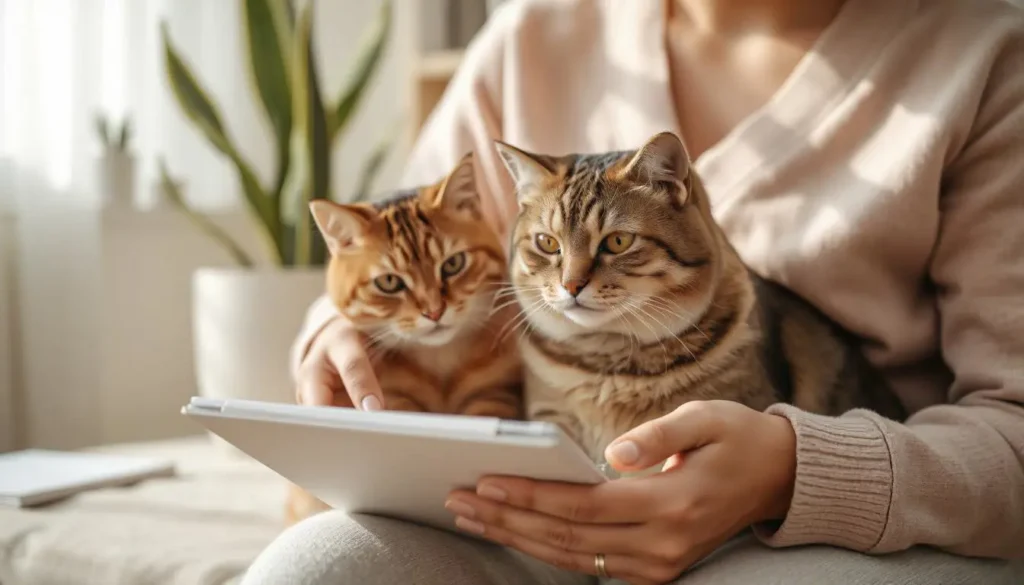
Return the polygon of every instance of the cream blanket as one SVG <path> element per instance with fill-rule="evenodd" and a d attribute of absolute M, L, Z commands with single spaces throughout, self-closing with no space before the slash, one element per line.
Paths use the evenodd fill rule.
<path fill-rule="evenodd" d="M 285 483 L 277 475 L 242 455 L 231 455 L 204 435 L 167 441 L 105 447 L 96 451 L 162 456 L 176 461 L 177 476 L 151 480 L 130 487 L 107 489 L 84 493 L 59 503 L 37 509 L 19 510 L 0 508 L 0 585 L 210 585 L 236 582 L 256 555 L 279 533 L 283 526 Z"/>

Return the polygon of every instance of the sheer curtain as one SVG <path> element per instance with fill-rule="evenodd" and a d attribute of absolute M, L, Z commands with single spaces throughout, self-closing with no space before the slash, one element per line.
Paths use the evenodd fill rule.
<path fill-rule="evenodd" d="M 258 171 L 270 170 L 266 161 L 272 160 L 263 120 L 250 94 L 239 23 L 239 1 L 226 0 L 0 0 L 0 451 L 20 443 L 71 447 L 101 440 L 104 420 L 112 415 L 102 409 L 108 378 L 105 349 L 112 346 L 110 314 L 104 299 L 113 293 L 130 300 L 147 293 L 105 255 L 115 246 L 153 251 L 137 241 L 149 237 L 139 226 L 167 225 L 166 217 L 112 217 L 109 221 L 90 211 L 97 201 L 94 172 L 100 149 L 94 117 L 101 113 L 118 122 L 125 117 L 132 119 L 136 201 L 145 206 L 152 193 L 158 156 L 165 156 L 172 173 L 185 184 L 185 193 L 197 206 L 212 210 L 241 204 L 232 171 L 183 117 L 165 82 L 159 22 L 167 20 L 172 39 L 221 108 L 225 125 Z M 176 281 L 163 284 L 176 306 L 189 302 L 185 288 Z M 183 262 L 174 244 L 152 260 L 173 267 Z M 143 323 L 148 315 L 137 310 L 127 318 Z M 137 342 L 155 344 L 165 338 L 158 335 Z M 132 311 L 130 301 L 117 310 Z"/>
<path fill-rule="evenodd" d="M 227 126 L 260 169 L 262 160 L 271 160 L 264 128 L 249 96 L 247 73 L 239 64 L 244 63 L 237 2 L 198 0 L 0 0 L 0 174 L 0 198 L 19 207 L 55 203 L 62 206 L 89 205 L 94 199 L 92 169 L 99 145 L 94 125 L 95 115 L 102 113 L 116 122 L 129 118 L 135 131 L 131 147 L 136 157 L 136 199 L 145 205 L 152 192 L 157 156 L 165 155 L 173 174 L 185 182 L 187 196 L 203 207 L 218 207 L 236 202 L 236 187 L 228 165 L 215 156 L 179 112 L 165 84 L 159 25 L 166 18 L 171 36 L 222 109 Z"/>

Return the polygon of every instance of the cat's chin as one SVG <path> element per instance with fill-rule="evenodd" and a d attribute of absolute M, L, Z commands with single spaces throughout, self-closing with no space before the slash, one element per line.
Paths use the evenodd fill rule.
<path fill-rule="evenodd" d="M 576 306 L 561 310 L 564 317 L 575 324 L 582 327 L 590 329 L 595 329 L 605 325 L 614 319 L 616 315 L 612 310 L 594 309 L 587 308 L 580 306 Z"/>
<path fill-rule="evenodd" d="M 418 334 L 410 339 L 411 342 L 416 344 L 433 347 L 443 346 L 451 342 L 456 336 L 459 328 L 452 326 L 446 327 L 439 327 L 427 332 Z"/>

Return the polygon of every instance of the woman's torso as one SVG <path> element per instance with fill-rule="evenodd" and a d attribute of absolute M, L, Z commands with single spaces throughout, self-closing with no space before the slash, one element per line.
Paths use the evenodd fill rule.
<path fill-rule="evenodd" d="M 850 0 L 770 98 L 694 160 L 711 196 L 714 214 L 746 263 L 761 275 L 789 287 L 863 339 L 865 352 L 887 375 L 910 410 L 943 401 L 951 378 L 939 356 L 937 293 L 929 278 L 929 261 L 940 231 L 943 172 L 965 142 L 1000 35 L 1006 36 L 1006 8 L 994 2 L 968 5 L 954 1 Z M 662 3 L 627 0 L 530 0 L 509 5 L 499 17 L 504 41 L 499 100 L 502 140 L 530 150 L 555 154 L 637 148 L 648 136 L 667 129 L 680 132 L 670 87 Z M 498 215 L 508 221 L 515 213 L 515 199 L 508 194 Z"/>

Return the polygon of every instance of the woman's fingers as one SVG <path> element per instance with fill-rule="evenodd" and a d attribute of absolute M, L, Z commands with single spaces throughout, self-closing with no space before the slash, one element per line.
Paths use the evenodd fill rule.
<path fill-rule="evenodd" d="M 642 540 L 643 533 L 639 524 L 578 524 L 562 518 L 505 505 L 482 498 L 470 492 L 461 491 L 455 493 L 446 503 L 446 507 L 452 514 L 480 522 L 487 526 L 494 526 L 555 548 L 574 552 L 639 555 L 646 554 Z"/>
<path fill-rule="evenodd" d="M 489 477 L 481 480 L 477 486 L 477 495 L 490 500 L 508 504 L 513 507 L 530 510 L 577 523 L 627 524 L 640 522 L 654 518 L 657 514 L 658 495 L 651 492 L 658 483 L 643 479 L 622 479 L 594 485 L 585 485 L 538 481 L 515 477 Z"/>
<path fill-rule="evenodd" d="M 322 364 L 317 364 L 308 360 L 299 371 L 297 379 L 297 402 L 304 405 L 315 406 L 331 406 L 334 401 L 334 388 L 336 375 Z M 317 359 L 310 355 L 309 360 Z M 321 361 L 325 358 L 320 356 Z"/>
<path fill-rule="evenodd" d="M 668 414 L 643 424 L 624 434 L 611 443 L 605 451 L 605 457 L 612 466 L 621 471 L 642 470 L 664 462 L 668 458 L 678 453 L 698 448 L 714 441 L 721 433 L 721 416 L 717 413 L 718 407 L 716 402 L 693 401 L 684 404 Z"/>
<path fill-rule="evenodd" d="M 365 410 L 378 410 L 383 408 L 383 394 L 369 358 L 366 353 L 361 335 L 345 321 L 336 319 L 321 330 L 298 372 L 297 386 L 298 402 L 302 404 L 321 406 L 340 405 L 354 405 Z"/>
<path fill-rule="evenodd" d="M 598 576 L 596 554 L 569 551 L 527 538 L 501 527 L 485 525 L 477 521 L 460 517 L 456 522 L 460 529 L 514 549 L 550 564 L 566 570 Z M 604 569 L 607 576 L 625 581 L 637 585 L 654 585 L 667 582 L 676 577 L 681 571 L 671 566 L 647 558 L 624 555 L 604 553 Z"/>
<path fill-rule="evenodd" d="M 369 358 L 365 350 L 362 337 L 352 328 L 346 327 L 340 329 L 327 346 L 327 354 L 353 403 L 364 410 L 379 410 L 384 408 L 383 394 Z"/>

